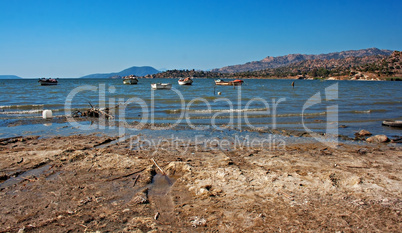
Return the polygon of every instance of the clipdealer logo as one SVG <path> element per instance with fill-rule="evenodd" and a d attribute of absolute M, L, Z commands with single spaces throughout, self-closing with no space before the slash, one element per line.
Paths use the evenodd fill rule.
<path fill-rule="evenodd" d="M 302 124 L 304 129 L 314 138 L 318 141 L 330 147 L 336 147 L 338 144 L 338 117 L 339 113 L 338 109 L 338 105 L 331 105 L 326 107 L 326 129 L 324 135 L 317 134 L 307 127 L 304 121 L 304 115 L 306 110 L 314 105 L 323 103 L 321 96 L 321 92 L 319 91 L 307 100 L 303 106 L 302 111 Z M 339 87 L 337 83 L 325 88 L 325 101 L 328 102 L 333 101 L 338 99 L 338 95 Z"/>
<path fill-rule="evenodd" d="M 272 129 L 276 129 L 277 108 L 279 104 L 286 101 L 286 98 L 272 99 L 271 106 L 265 99 L 259 98 L 253 98 L 244 105 L 241 105 L 242 100 L 241 85 L 237 90 L 237 104 L 234 104 L 230 99 L 221 97 L 213 100 L 213 103 L 222 102 L 230 106 L 230 111 L 226 110 L 218 111 L 214 110 L 208 100 L 201 98 L 196 98 L 186 103 L 183 95 L 178 89 L 174 88 L 170 89 L 180 98 L 180 107 L 185 111 L 180 111 L 180 115 L 174 123 L 167 126 L 155 125 L 155 105 L 154 90 L 151 90 L 150 104 L 138 97 L 133 97 L 128 99 L 120 98 L 108 98 L 106 101 L 106 92 L 113 94 L 117 90 L 113 85 L 106 89 L 106 84 L 99 84 L 99 86 L 91 85 L 85 85 L 74 88 L 67 97 L 65 103 L 65 113 L 70 124 L 74 127 L 83 130 L 106 129 L 106 121 L 105 117 L 100 117 L 98 124 L 85 125 L 78 122 L 72 117 L 72 104 L 74 98 L 80 98 L 79 92 L 86 92 L 90 91 L 98 93 L 99 101 L 99 109 L 112 109 L 112 114 L 116 114 L 116 108 L 118 105 L 118 130 L 122 140 L 126 140 L 126 130 L 137 131 L 143 129 L 147 123 L 150 129 L 157 130 L 164 130 L 171 129 L 184 121 L 191 129 L 198 130 L 204 130 L 209 128 L 220 129 L 226 129 L 230 127 L 242 128 L 243 124 L 251 129 L 268 129 L 268 126 L 260 127 L 256 127 L 250 123 L 248 116 L 254 114 L 265 114 L 272 122 Z M 325 88 L 324 92 L 325 98 L 322 98 L 320 91 L 313 95 L 304 103 L 301 113 L 303 129 L 318 141 L 332 147 L 336 147 L 338 143 L 338 105 L 327 105 L 325 114 L 327 115 L 325 133 L 323 135 L 319 134 L 308 128 L 304 120 L 305 115 L 312 106 L 319 104 L 327 104 L 338 99 L 338 83 Z M 191 122 L 191 107 L 196 102 L 203 102 L 207 108 L 206 112 L 197 114 L 205 114 L 210 116 L 210 125 L 197 126 Z M 130 105 L 135 105 L 140 106 L 141 118 L 135 127 L 131 127 L 126 118 L 126 108 Z M 216 119 L 223 114 L 229 114 L 228 122 L 225 126 L 217 125 Z M 260 102 L 265 108 L 256 111 L 249 112 L 250 105 Z M 115 124 L 111 124 L 107 127 L 113 128 Z"/>

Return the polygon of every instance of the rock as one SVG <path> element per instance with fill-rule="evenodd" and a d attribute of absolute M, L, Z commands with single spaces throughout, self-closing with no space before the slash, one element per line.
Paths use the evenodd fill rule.
<path fill-rule="evenodd" d="M 201 226 L 205 226 L 206 224 L 206 220 L 203 218 L 201 218 L 197 216 L 196 216 L 194 217 L 193 217 L 191 222 L 193 227 Z"/>
<path fill-rule="evenodd" d="M 174 161 L 176 162 L 170 162 L 164 169 L 167 175 L 171 176 L 176 175 L 176 176 L 178 175 L 180 176 L 186 173 L 191 173 L 192 167 L 188 164 L 185 162 L 180 162 Z"/>
<path fill-rule="evenodd" d="M 372 135 L 369 131 L 362 129 L 364 130 L 360 130 L 358 133 L 359 136 L 368 136 Z"/>
<path fill-rule="evenodd" d="M 370 137 L 366 139 L 367 142 L 374 143 L 384 143 L 389 141 L 389 138 L 385 135 L 376 135 L 371 137 Z"/>
<path fill-rule="evenodd" d="M 134 195 L 130 202 L 130 203 L 137 204 L 147 204 L 148 202 L 148 188 L 146 188 L 141 191 L 140 191 Z"/>
<path fill-rule="evenodd" d="M 148 228 L 147 231 L 148 232 L 152 232 L 152 230 L 155 230 L 156 226 L 156 224 L 154 218 L 150 217 L 145 217 L 137 216 L 139 217 L 135 217 L 128 222 L 127 224 L 129 228 L 136 228 L 134 229 L 129 229 L 131 233 L 132 232 L 144 232 L 140 230 L 138 230 L 138 226 L 142 226 L 142 228 Z"/>

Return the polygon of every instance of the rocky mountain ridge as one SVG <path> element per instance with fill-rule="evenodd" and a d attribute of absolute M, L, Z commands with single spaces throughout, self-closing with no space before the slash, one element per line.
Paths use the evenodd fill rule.
<path fill-rule="evenodd" d="M 339 52 L 335 52 L 326 54 L 313 55 L 301 54 L 291 54 L 283 56 L 273 57 L 269 56 L 259 61 L 248 62 L 244 64 L 229 66 L 217 69 L 213 69 L 212 72 L 233 73 L 253 71 L 263 70 L 273 68 L 277 68 L 287 66 L 296 63 L 311 60 L 334 60 L 343 59 L 351 57 L 356 57 L 379 56 L 390 56 L 393 51 L 389 50 L 381 50 L 377 48 L 368 48 L 370 49 L 352 50 Z"/>
<path fill-rule="evenodd" d="M 391 55 L 378 55 L 362 56 L 358 57 L 354 56 L 345 56 L 345 58 L 325 60 L 323 59 L 305 60 L 292 63 L 286 66 L 255 71 L 250 71 L 233 73 L 223 72 L 202 71 L 190 70 L 170 70 L 152 75 L 148 75 L 142 78 L 178 78 L 183 77 L 206 78 L 240 79 L 255 78 L 275 78 L 308 79 L 326 79 L 359 80 L 402 80 L 402 52 L 397 51 L 393 51 Z"/>
<path fill-rule="evenodd" d="M 263 70 L 232 73 L 229 74 L 238 78 L 298 78 L 302 79 L 307 78 L 312 79 L 319 78 L 363 80 L 400 80 L 402 77 L 402 53 L 398 51 L 394 51 L 390 56 L 378 55 L 359 57 L 350 57 L 339 59 L 323 60 L 319 59 L 311 60 L 307 60 L 290 64 L 290 65 L 277 68 L 271 68 Z"/>

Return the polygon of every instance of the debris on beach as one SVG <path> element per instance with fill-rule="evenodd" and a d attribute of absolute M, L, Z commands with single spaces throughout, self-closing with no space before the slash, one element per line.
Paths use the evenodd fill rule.
<path fill-rule="evenodd" d="M 95 108 L 89 101 L 91 108 L 87 109 L 87 110 L 82 112 L 78 110 L 77 110 L 72 113 L 72 117 L 88 117 L 101 118 L 103 117 L 107 119 L 114 119 L 114 117 L 110 112 L 111 109 L 109 108 Z M 116 108 L 120 105 L 117 105 L 113 108 Z"/>

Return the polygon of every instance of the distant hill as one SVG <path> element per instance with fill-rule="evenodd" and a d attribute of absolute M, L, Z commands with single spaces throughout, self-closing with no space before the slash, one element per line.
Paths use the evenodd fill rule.
<path fill-rule="evenodd" d="M 0 79 L 22 79 L 22 78 L 15 75 L 0 75 Z"/>
<path fill-rule="evenodd" d="M 326 78 L 348 80 L 401 80 L 402 76 L 402 52 L 398 51 L 394 51 L 390 56 L 380 55 L 375 55 L 359 57 L 349 57 L 338 59 L 332 59 L 326 60 L 322 59 L 306 60 L 289 64 L 289 65 L 276 68 L 270 68 L 262 70 L 231 73 L 215 73 L 218 74 L 226 74 L 239 79 L 250 78 L 295 78 L 302 79 L 307 78 L 311 79 L 318 78 Z"/>
<path fill-rule="evenodd" d="M 346 52 L 340 54 L 329 56 L 317 55 L 321 57 L 335 57 L 330 59 L 321 59 L 305 60 L 291 63 L 288 65 L 275 68 L 269 68 L 255 71 L 235 72 L 237 73 L 187 70 L 169 70 L 152 75 L 145 76 L 145 78 L 175 78 L 184 77 L 224 79 L 238 79 L 261 78 L 280 78 L 303 79 L 319 79 L 342 80 L 396 80 L 394 81 L 402 80 L 402 52 L 394 50 L 390 56 L 380 54 L 376 55 L 360 56 L 348 56 Z M 351 52 L 356 55 L 357 53 Z"/>
<path fill-rule="evenodd" d="M 291 64 L 311 60 L 332 60 L 343 59 L 351 57 L 357 57 L 376 56 L 380 55 L 385 56 L 390 56 L 393 51 L 389 50 L 382 50 L 375 48 L 368 48 L 370 49 L 354 50 L 344 51 L 325 54 L 314 55 L 298 54 L 291 54 L 283 56 L 273 57 L 269 56 L 263 59 L 264 60 L 249 62 L 244 64 L 229 66 L 217 69 L 212 70 L 213 72 L 234 73 L 240 72 L 255 71 L 263 70 L 273 68 L 277 68 L 287 66 Z"/>
<path fill-rule="evenodd" d="M 400 51 L 394 51 L 391 55 L 380 60 L 370 63 L 356 67 L 356 71 L 365 72 L 369 72 L 378 74 L 382 76 L 397 77 L 402 77 L 402 52 Z"/>
<path fill-rule="evenodd" d="M 104 73 L 92 74 L 81 77 L 81 78 L 86 79 L 96 79 L 109 78 L 119 76 L 126 76 L 131 75 L 142 76 L 154 74 L 161 72 L 152 67 L 148 66 L 138 67 L 134 66 L 127 69 L 123 70 L 119 72 L 113 73 Z"/>

